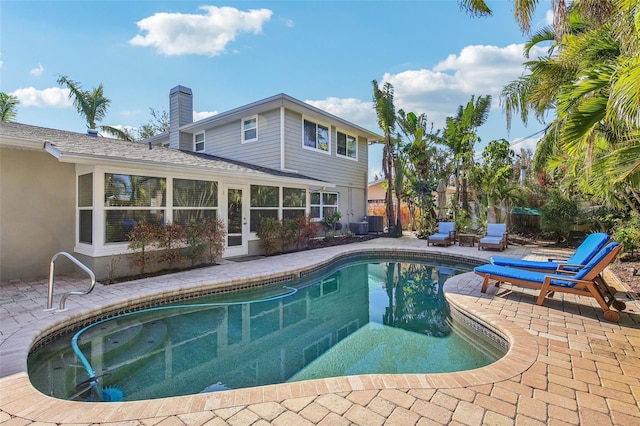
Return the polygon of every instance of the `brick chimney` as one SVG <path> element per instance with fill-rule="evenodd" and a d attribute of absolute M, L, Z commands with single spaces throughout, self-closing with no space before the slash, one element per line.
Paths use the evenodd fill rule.
<path fill-rule="evenodd" d="M 170 110 L 169 114 L 170 134 L 169 144 L 171 148 L 180 149 L 191 150 L 193 146 L 192 135 L 181 135 L 178 129 L 182 126 L 193 122 L 193 98 L 192 89 L 179 85 L 170 90 Z"/>

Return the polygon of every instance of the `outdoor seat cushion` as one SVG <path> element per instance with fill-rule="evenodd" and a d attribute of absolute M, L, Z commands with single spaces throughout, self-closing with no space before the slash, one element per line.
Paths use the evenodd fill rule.
<path fill-rule="evenodd" d="M 509 279 L 519 280 L 541 285 L 547 276 L 552 276 L 551 285 L 562 287 L 574 287 L 577 283 L 569 281 L 563 280 L 559 278 L 582 280 L 586 278 L 591 272 L 599 272 L 607 266 L 601 264 L 606 258 L 620 244 L 616 242 L 612 242 L 599 251 L 589 262 L 574 275 L 552 274 L 502 266 L 487 264 L 474 268 L 474 271 L 479 274 L 488 274 L 494 279 L 501 280 L 509 282 Z"/>
<path fill-rule="evenodd" d="M 444 241 L 451 238 L 449 234 L 442 234 L 438 233 L 429 236 L 428 239 L 432 241 Z"/>
<path fill-rule="evenodd" d="M 515 268 L 500 266 L 490 264 L 486 264 L 478 267 L 474 268 L 474 272 L 481 274 L 490 274 L 494 280 L 495 279 L 503 280 L 509 282 L 509 279 L 513 279 L 517 280 L 530 282 L 536 284 L 542 285 L 546 277 L 549 276 L 561 278 L 568 278 L 573 279 L 574 277 L 565 275 L 544 273 Z M 571 281 L 559 280 L 551 280 L 553 286 L 568 287 L 574 287 L 576 283 Z"/>
<path fill-rule="evenodd" d="M 501 266 L 505 266 L 514 268 L 527 269 L 535 269 L 554 272 L 559 267 L 560 263 L 556 262 L 546 261 L 539 261 L 519 259 L 515 258 L 493 256 L 490 258 L 490 262 L 495 265 Z"/>
<path fill-rule="evenodd" d="M 577 272 L 579 265 L 584 265 L 605 246 L 610 239 L 609 235 L 605 233 L 592 233 L 577 248 L 572 255 L 564 262 L 527 260 L 504 257 L 491 257 L 490 262 L 495 265 L 505 266 L 517 268 L 524 268 L 548 271 L 556 271 L 561 264 L 577 265 L 573 267 L 570 266 L 563 269 Z"/>
<path fill-rule="evenodd" d="M 500 244 L 503 242 L 503 238 L 501 237 L 488 236 L 484 237 L 479 240 L 481 244 Z"/>

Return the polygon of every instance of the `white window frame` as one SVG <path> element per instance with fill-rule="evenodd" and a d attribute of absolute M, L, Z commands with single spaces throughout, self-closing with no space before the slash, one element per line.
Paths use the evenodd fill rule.
<path fill-rule="evenodd" d="M 242 143 L 254 142 L 258 140 L 258 114 L 252 116 L 246 117 L 241 120 L 241 125 Z M 250 120 L 254 120 L 256 125 L 252 128 L 246 129 L 245 127 L 245 123 Z M 251 130 L 255 130 L 255 138 L 246 138 L 246 132 Z"/>
<path fill-rule="evenodd" d="M 332 138 L 331 125 L 319 121 L 315 119 L 308 118 L 303 116 L 302 121 L 302 145 L 303 149 L 309 150 L 327 155 L 331 155 L 332 143 Z M 307 146 L 305 143 L 305 122 L 313 123 L 316 127 L 316 147 Z M 328 138 L 326 151 L 318 148 L 317 138 L 318 132 L 318 126 L 321 126 L 327 129 L 327 138 Z"/>
<path fill-rule="evenodd" d="M 358 161 L 358 137 L 345 131 L 337 130 L 336 133 L 336 156 L 342 158 L 348 159 L 354 161 Z M 344 135 L 346 139 L 346 145 L 345 147 L 346 151 L 346 155 L 338 152 L 339 147 L 338 144 L 338 135 L 339 133 Z M 355 140 L 355 157 L 349 156 L 348 144 L 348 140 L 349 136 Z"/>
<path fill-rule="evenodd" d="M 76 218 L 75 222 L 76 234 L 74 252 L 95 258 L 112 255 L 130 254 L 129 241 L 106 243 L 106 212 L 111 209 L 117 209 L 117 207 L 106 207 L 104 201 L 105 186 L 104 181 L 105 174 L 132 175 L 138 175 L 162 178 L 166 179 L 166 199 L 165 206 L 132 207 L 128 209 L 148 210 L 164 210 L 164 219 L 166 223 L 173 223 L 173 211 L 181 208 L 179 207 L 173 208 L 173 178 L 218 182 L 218 206 L 205 209 L 216 210 L 216 217 L 221 218 L 220 198 L 221 194 L 221 179 L 213 179 L 209 176 L 201 173 L 187 173 L 159 172 L 158 168 L 141 166 L 136 168 L 126 167 L 107 167 L 98 165 L 86 167 L 76 167 Z M 79 217 L 81 208 L 77 206 L 78 188 L 77 189 L 78 176 L 93 172 L 93 204 L 92 243 L 79 242 Z"/>
<path fill-rule="evenodd" d="M 339 209 L 340 203 L 340 193 L 336 191 L 309 191 L 309 197 L 313 193 L 318 193 L 320 196 L 320 204 L 313 204 L 310 197 L 309 206 L 309 212 L 312 212 L 313 207 L 319 207 L 319 217 L 313 217 L 313 221 L 322 221 L 324 218 L 324 207 L 335 207 L 337 212 L 341 210 Z M 323 204 L 323 194 L 336 194 L 336 204 L 326 204 L 328 205 Z"/>
<path fill-rule="evenodd" d="M 206 146 L 206 137 L 205 132 L 201 132 L 201 133 L 194 134 L 193 139 L 193 151 L 196 152 L 205 152 Z M 197 137 L 199 136 L 202 135 L 202 149 L 200 150 L 196 149 L 199 142 L 197 141 Z"/>
<path fill-rule="evenodd" d="M 95 229 L 94 231 L 95 215 L 94 210 L 95 198 L 94 194 L 95 188 L 95 182 L 94 184 L 95 174 L 92 168 L 86 172 L 78 171 L 76 175 L 76 207 L 77 211 L 76 218 L 76 238 L 75 240 L 77 245 L 83 245 L 89 247 L 93 246 L 95 238 Z M 86 206 L 80 206 L 79 197 L 80 199 L 79 188 L 80 176 L 86 176 L 91 174 L 91 204 Z M 82 211 L 90 211 L 92 216 L 91 231 L 91 242 L 84 241 L 80 241 L 80 217 Z"/>

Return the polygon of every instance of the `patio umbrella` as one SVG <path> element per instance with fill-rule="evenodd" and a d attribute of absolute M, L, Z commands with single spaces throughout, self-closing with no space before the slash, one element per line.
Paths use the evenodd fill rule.
<path fill-rule="evenodd" d="M 444 179 L 441 179 L 436 189 L 437 194 L 438 214 L 437 216 L 438 220 L 446 220 L 446 210 L 445 212 L 446 204 L 446 185 Z"/>

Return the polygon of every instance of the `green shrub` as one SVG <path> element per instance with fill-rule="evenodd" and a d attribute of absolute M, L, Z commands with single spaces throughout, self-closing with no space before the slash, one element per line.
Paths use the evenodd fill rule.
<path fill-rule="evenodd" d="M 550 193 L 546 203 L 541 206 L 541 215 L 540 222 L 542 231 L 553 237 L 559 242 L 567 241 L 569 235 L 578 216 L 578 209 L 577 202 L 573 198 L 565 196 L 557 190 Z"/>
<path fill-rule="evenodd" d="M 634 252 L 640 248 L 640 214 L 634 213 L 626 220 L 622 219 L 618 220 L 618 224 L 614 229 L 613 238 L 622 245 L 624 251 L 634 255 Z"/>
<path fill-rule="evenodd" d="M 340 220 L 341 218 L 341 212 L 336 210 L 332 213 L 328 215 L 323 218 L 322 222 L 334 235 L 335 233 L 337 224 Z"/>
<path fill-rule="evenodd" d="M 195 265 L 203 256 L 206 248 L 206 244 L 203 240 L 203 236 L 206 223 L 201 222 L 191 219 L 187 225 L 185 231 L 185 246 L 183 252 L 185 257 L 191 260 L 191 266 Z"/>
<path fill-rule="evenodd" d="M 280 238 L 282 225 L 279 220 L 271 217 L 268 217 L 261 220 L 256 229 L 256 234 L 260 240 L 266 255 L 268 256 L 274 253 L 278 244 Z"/>

